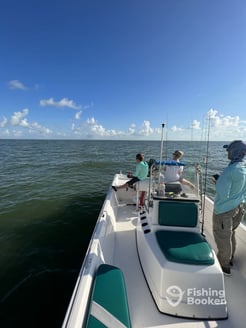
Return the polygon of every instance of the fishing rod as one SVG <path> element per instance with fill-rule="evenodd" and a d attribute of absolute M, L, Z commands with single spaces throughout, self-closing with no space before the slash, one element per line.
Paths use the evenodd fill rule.
<path fill-rule="evenodd" d="M 160 195 L 160 188 L 161 170 L 162 157 L 163 149 L 163 135 L 165 124 L 163 121 L 162 126 L 161 141 L 160 158 L 158 178 L 158 186 L 157 195 Z M 149 185 L 148 202 L 148 207 L 152 206 L 149 204 L 151 204 L 150 200 L 152 179 L 152 173 L 153 165 L 157 164 L 156 163 L 156 161 L 153 161 L 153 162 L 149 168 Z M 156 172 L 155 175 L 156 177 Z"/>
<path fill-rule="evenodd" d="M 163 137 L 165 124 L 163 121 L 162 126 L 161 142 L 160 157 L 159 171 L 158 184 L 158 196 L 160 193 L 160 187 L 161 171 L 162 156 L 163 150 Z"/>
<path fill-rule="evenodd" d="M 204 185 L 204 189 L 201 196 L 202 210 L 202 220 L 201 229 L 201 233 L 204 234 L 205 208 L 205 202 L 207 187 L 208 166 L 209 148 L 210 139 L 210 135 L 211 119 L 210 112 L 209 111 L 208 120 L 207 138 L 206 151 L 205 162 L 205 166 Z"/>

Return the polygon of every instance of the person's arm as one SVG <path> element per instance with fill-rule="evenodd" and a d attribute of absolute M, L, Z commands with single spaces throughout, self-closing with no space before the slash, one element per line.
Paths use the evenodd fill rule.
<path fill-rule="evenodd" d="M 230 194 L 231 187 L 232 183 L 232 179 L 230 177 L 229 171 L 228 173 L 227 170 L 224 170 L 224 171 L 220 176 L 216 182 L 216 192 L 220 198 L 226 199 L 229 198 Z"/>
<path fill-rule="evenodd" d="M 132 175 L 135 177 L 139 177 L 140 169 L 140 164 L 139 162 L 136 166 L 135 173 Z"/>
<path fill-rule="evenodd" d="M 183 171 L 183 166 L 180 166 L 178 170 L 177 169 L 177 174 L 179 178 L 180 182 L 182 180 L 182 176 L 181 178 Z"/>

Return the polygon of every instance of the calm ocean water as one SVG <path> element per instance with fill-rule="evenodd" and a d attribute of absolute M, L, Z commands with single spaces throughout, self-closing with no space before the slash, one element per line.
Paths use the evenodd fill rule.
<path fill-rule="evenodd" d="M 114 174 L 120 172 L 134 171 L 135 165 L 135 153 L 144 152 L 146 161 L 151 158 L 160 159 L 160 141 L 110 141 L 0 140 L 0 260 L 0 327 L 5 328 L 25 327 L 38 328 L 61 327 L 70 298 L 96 221 L 106 194 L 111 183 Z M 210 175 L 220 172 L 228 163 L 226 152 L 222 148 L 223 142 L 210 142 L 208 149 L 206 143 L 198 142 L 179 142 L 169 141 L 164 143 L 163 158 L 169 159 L 174 149 L 182 149 L 185 153 L 183 161 L 189 163 L 202 163 L 204 157 L 208 154 L 208 171 L 207 194 L 213 198 L 214 190 Z M 189 172 L 188 166 L 186 172 L 188 178 Z"/>

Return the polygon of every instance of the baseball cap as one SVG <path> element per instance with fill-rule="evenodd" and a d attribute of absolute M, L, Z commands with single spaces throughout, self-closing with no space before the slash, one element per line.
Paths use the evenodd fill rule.
<path fill-rule="evenodd" d="M 182 155 L 183 157 L 184 152 L 180 150 L 175 150 L 173 154 L 173 155 L 181 157 Z"/>
<path fill-rule="evenodd" d="M 227 145 L 224 145 L 223 148 L 225 148 L 228 152 L 228 158 L 235 162 L 235 161 L 239 161 L 243 159 L 246 154 L 246 144 L 244 141 L 240 140 L 236 140 Z"/>
<path fill-rule="evenodd" d="M 244 141 L 240 140 L 236 140 L 234 141 L 227 145 L 228 144 L 224 145 L 223 144 L 223 148 L 227 149 L 226 150 L 230 149 L 234 149 L 240 151 L 246 151 L 246 143 Z"/>

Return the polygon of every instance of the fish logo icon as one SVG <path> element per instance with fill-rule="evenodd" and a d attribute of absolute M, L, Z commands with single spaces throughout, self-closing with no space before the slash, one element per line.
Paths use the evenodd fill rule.
<path fill-rule="evenodd" d="M 167 296 L 166 297 L 168 302 L 171 306 L 175 307 L 180 304 L 180 303 L 185 292 L 186 291 L 182 291 L 181 288 L 175 285 L 171 285 L 173 286 L 168 287 L 166 291 L 167 292 Z"/>

